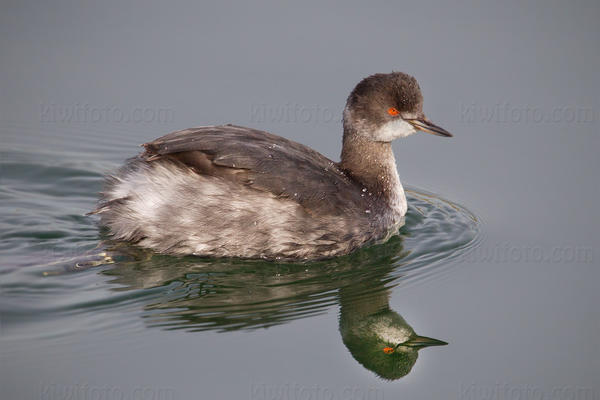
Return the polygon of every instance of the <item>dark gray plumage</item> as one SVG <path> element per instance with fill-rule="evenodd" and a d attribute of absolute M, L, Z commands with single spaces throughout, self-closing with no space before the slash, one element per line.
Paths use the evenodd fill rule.
<path fill-rule="evenodd" d="M 356 214 L 358 208 L 367 209 L 373 202 L 371 198 L 362 196 L 362 187 L 345 175 L 334 162 L 308 147 L 293 141 L 259 130 L 232 125 L 193 128 L 171 133 L 143 145 L 146 150 L 142 155 L 142 159 L 156 161 L 161 159 L 180 162 L 198 173 L 232 180 L 254 189 L 272 193 L 282 198 L 292 199 L 304 207 L 310 213 L 341 215 Z"/>

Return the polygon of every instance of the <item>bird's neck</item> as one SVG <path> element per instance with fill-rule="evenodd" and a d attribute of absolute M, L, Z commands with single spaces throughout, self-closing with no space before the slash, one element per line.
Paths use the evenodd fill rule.
<path fill-rule="evenodd" d="M 354 179 L 359 182 L 371 193 L 385 200 L 394 212 L 404 215 L 407 207 L 404 191 L 397 172 L 395 159 L 390 142 L 373 142 L 361 135 L 357 135 L 346 131 L 350 127 L 346 127 L 344 135 L 340 166 Z"/>

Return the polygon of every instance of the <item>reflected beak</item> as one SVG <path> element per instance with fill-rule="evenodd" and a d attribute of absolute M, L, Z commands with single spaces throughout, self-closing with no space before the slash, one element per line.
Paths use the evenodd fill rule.
<path fill-rule="evenodd" d="M 449 132 L 442 128 L 427 120 L 423 118 L 424 119 L 411 119 L 405 120 L 413 125 L 415 129 L 419 130 L 440 136 L 447 137 L 452 137 L 453 135 Z"/>
<path fill-rule="evenodd" d="M 399 344 L 395 347 L 403 346 L 410 347 L 419 347 L 438 346 L 447 345 L 448 343 L 443 341 L 427 337 L 419 336 L 415 336 L 407 341 Z"/>

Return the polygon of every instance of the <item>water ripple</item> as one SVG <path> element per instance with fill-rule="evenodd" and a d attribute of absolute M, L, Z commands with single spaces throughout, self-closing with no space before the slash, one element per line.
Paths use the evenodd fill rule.
<path fill-rule="evenodd" d="M 268 327 L 321 314 L 339 304 L 342 291 L 346 299 L 376 296 L 395 286 L 411 284 L 439 276 L 447 268 L 455 264 L 455 258 L 478 244 L 480 223 L 474 215 L 464 208 L 433 194 L 417 190 L 408 190 L 409 211 L 399 235 L 382 244 L 360 250 L 350 255 L 330 260 L 308 263 L 276 263 L 253 260 L 215 259 L 163 256 L 126 244 L 104 241 L 92 219 L 82 215 L 92 208 L 103 181 L 97 164 L 84 160 L 59 161 L 24 152 L 2 153 L 0 164 L 2 169 L 0 247 L 0 313 L 4 335 L 22 334 L 26 326 L 43 320 L 47 327 L 31 331 L 54 340 L 89 328 L 115 330 L 125 333 L 139 328 L 138 324 L 157 329 L 198 331 L 209 330 L 226 331 Z"/>

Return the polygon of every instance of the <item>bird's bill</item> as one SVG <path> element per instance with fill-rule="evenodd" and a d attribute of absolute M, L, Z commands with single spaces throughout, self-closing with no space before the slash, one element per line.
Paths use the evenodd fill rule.
<path fill-rule="evenodd" d="M 453 135 L 449 132 L 428 120 L 424 119 L 411 119 L 406 121 L 415 126 L 415 129 L 440 136 L 447 137 L 452 137 Z"/>
<path fill-rule="evenodd" d="M 448 343 L 443 341 L 427 337 L 420 336 L 416 336 L 403 343 L 398 344 L 398 346 L 415 347 L 419 347 L 438 346 L 447 345 Z"/>

